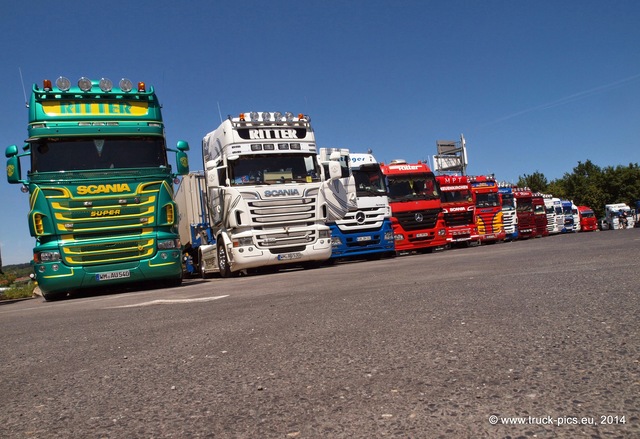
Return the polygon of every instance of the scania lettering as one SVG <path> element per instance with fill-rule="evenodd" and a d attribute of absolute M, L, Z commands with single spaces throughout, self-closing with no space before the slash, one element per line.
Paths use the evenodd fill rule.
<path fill-rule="evenodd" d="M 409 165 L 403 160 L 394 160 L 389 165 L 381 164 L 381 170 L 388 180 L 389 198 L 392 216 L 392 224 L 395 241 L 395 249 L 396 253 L 416 251 L 429 252 L 437 248 L 444 248 L 447 244 L 445 226 L 440 195 L 435 177 L 430 168 L 425 164 L 420 162 Z"/>
<path fill-rule="evenodd" d="M 179 141 L 175 151 L 177 162 L 176 173 L 168 163 L 164 127 L 160 105 L 153 89 L 140 81 L 136 90 L 130 80 L 123 79 L 117 88 L 106 78 L 96 82 L 82 77 L 75 87 L 65 77 L 59 77 L 54 87 L 50 80 L 44 80 L 42 88 L 33 85 L 29 106 L 28 138 L 21 154 L 15 144 L 6 149 L 8 182 L 22 184 L 30 196 L 29 228 L 36 241 L 33 262 L 36 279 L 46 301 L 60 299 L 70 292 L 110 285 L 121 285 L 147 281 L 160 281 L 169 285 L 178 285 L 182 279 L 181 259 L 172 181 L 178 175 L 188 173 L 187 143 Z M 20 158 L 29 156 L 30 166 L 26 179 L 22 180 Z"/>
<path fill-rule="evenodd" d="M 516 212 L 516 207 L 511 184 L 505 183 L 504 182 L 499 184 L 499 192 L 502 202 L 503 224 L 505 231 L 505 240 L 512 241 L 518 238 L 518 222 Z"/>
<path fill-rule="evenodd" d="M 471 184 L 467 176 L 447 175 L 440 175 L 436 177 L 439 186 L 446 230 L 446 238 L 449 245 L 466 246 L 479 243 L 479 237 L 474 217 L 475 205 Z"/>
<path fill-rule="evenodd" d="M 373 155 L 369 153 L 349 153 L 349 149 L 325 148 L 320 148 L 320 155 L 321 161 L 326 164 L 333 158 L 340 161 L 343 174 L 350 173 L 354 181 L 354 188 L 355 202 L 343 218 L 330 223 L 332 246 L 331 260 L 355 258 L 377 259 L 384 256 L 395 256 L 393 229 L 391 223 L 391 211 L 387 195 L 386 181 L 378 163 Z"/>
<path fill-rule="evenodd" d="M 269 190 L 265 191 L 265 197 L 289 196 L 299 196 L 300 194 L 298 190 L 296 189 L 288 189 L 286 190 L 275 190 L 271 191 Z"/>
<path fill-rule="evenodd" d="M 92 194 L 109 193 L 118 193 L 127 192 L 131 191 L 131 190 L 128 184 L 124 183 L 124 184 L 99 185 L 79 186 L 77 188 L 77 194 L 80 195 Z"/>
<path fill-rule="evenodd" d="M 497 182 L 493 176 L 475 176 L 470 178 L 473 192 L 474 192 L 476 206 L 475 213 L 475 220 L 477 225 L 481 243 L 493 243 L 505 240 L 506 235 L 503 222 L 502 203 Z"/>
<path fill-rule="evenodd" d="M 217 272 L 223 277 L 232 277 L 246 270 L 267 267 L 275 268 L 293 264 L 312 267 L 328 259 L 331 254 L 330 228 L 324 223 L 343 217 L 348 209 L 347 202 L 332 190 L 333 184 L 340 175 L 340 164 L 332 163 L 329 167 L 329 175 L 326 179 L 318 162 L 315 135 L 308 116 L 274 112 L 252 112 L 225 119 L 217 129 L 205 135 L 202 142 L 208 213 L 213 241 L 198 246 L 199 273 L 204 277 Z"/>

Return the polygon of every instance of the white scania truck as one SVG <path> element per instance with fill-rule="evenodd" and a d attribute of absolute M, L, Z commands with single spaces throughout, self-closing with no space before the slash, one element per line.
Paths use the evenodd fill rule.
<path fill-rule="evenodd" d="M 331 241 L 330 230 L 326 223 L 346 215 L 348 202 L 331 190 L 331 183 L 340 177 L 340 164 L 336 160 L 328 165 L 329 175 L 325 175 L 318 161 L 315 135 L 308 116 L 274 112 L 249 112 L 223 121 L 219 127 L 205 136 L 202 143 L 208 207 L 214 244 L 200 245 L 198 250 L 199 270 L 203 277 L 217 272 L 223 277 L 230 277 L 250 268 L 289 265 L 315 266 L 331 257 Z"/>

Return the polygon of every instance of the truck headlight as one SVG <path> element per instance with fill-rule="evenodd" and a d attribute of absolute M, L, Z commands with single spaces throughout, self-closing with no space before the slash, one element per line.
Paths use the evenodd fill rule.
<path fill-rule="evenodd" d="M 157 242 L 157 248 L 162 250 L 171 249 L 179 249 L 181 248 L 181 244 L 179 239 L 172 239 L 168 240 L 161 240 Z"/>
<path fill-rule="evenodd" d="M 336 236 L 332 236 L 331 239 L 331 244 L 333 247 L 337 247 L 343 244 L 340 237 Z"/>
<path fill-rule="evenodd" d="M 248 246 L 253 245 L 253 241 L 251 237 L 245 237 L 241 238 L 237 238 L 233 240 L 233 247 Z"/>
<path fill-rule="evenodd" d="M 400 241 L 405 239 L 404 235 L 402 234 L 394 234 L 394 238 L 396 241 Z"/>
<path fill-rule="evenodd" d="M 445 236 L 446 234 L 446 229 L 439 229 L 438 234 L 440 236 Z"/>
<path fill-rule="evenodd" d="M 392 231 L 387 231 L 386 233 L 385 231 L 384 238 L 385 240 L 390 241 L 394 239 L 394 235 Z"/>
<path fill-rule="evenodd" d="M 43 251 L 34 253 L 34 262 L 36 263 L 53 262 L 57 262 L 61 260 L 59 251 Z"/>
<path fill-rule="evenodd" d="M 318 234 L 318 237 L 321 238 L 329 238 L 331 237 L 331 233 L 329 229 L 325 230 L 320 230 Z"/>

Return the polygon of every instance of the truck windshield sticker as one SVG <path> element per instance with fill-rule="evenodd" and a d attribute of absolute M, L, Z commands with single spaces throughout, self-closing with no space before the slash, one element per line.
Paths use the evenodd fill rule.
<path fill-rule="evenodd" d="M 43 112 L 48 116 L 65 117 L 90 116 L 118 116 L 135 117 L 148 115 L 148 103 L 134 101 L 112 102 L 80 101 L 55 101 L 53 102 L 41 102 Z"/>

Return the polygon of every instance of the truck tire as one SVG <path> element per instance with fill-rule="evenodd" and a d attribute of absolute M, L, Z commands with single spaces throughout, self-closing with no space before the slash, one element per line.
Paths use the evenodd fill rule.
<path fill-rule="evenodd" d="M 233 276 L 229 264 L 225 247 L 223 243 L 218 243 L 217 249 L 218 263 L 219 270 L 221 278 L 228 278 Z"/>

